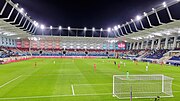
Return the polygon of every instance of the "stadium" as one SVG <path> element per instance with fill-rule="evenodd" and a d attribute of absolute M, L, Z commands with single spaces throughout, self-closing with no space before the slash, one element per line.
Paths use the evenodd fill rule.
<path fill-rule="evenodd" d="M 170 0 L 156 5 L 148 11 L 142 12 L 133 18 L 120 24 L 118 20 L 116 25 L 110 25 L 109 27 L 101 26 L 89 18 L 91 11 L 88 15 L 84 14 L 90 21 L 86 22 L 87 26 L 73 27 L 60 24 L 61 25 L 49 25 L 45 22 L 39 21 L 32 16 L 35 9 L 42 7 L 45 13 L 52 8 L 50 7 L 42 6 L 44 2 L 51 6 L 51 1 L 42 1 L 38 7 L 35 2 L 29 1 L 21 1 L 17 3 L 18 0 L 0 0 L 0 101 L 130 101 L 179 101 L 180 99 L 180 44 L 180 21 L 179 4 L 180 0 Z M 31 14 L 27 12 L 25 8 L 20 4 L 26 2 Z M 83 23 L 83 18 L 79 18 L 78 23 L 71 21 L 68 22 L 71 22 L 76 24 Z M 59 14 L 53 12 L 54 14 L 47 17 L 55 16 L 61 17 Z M 116 4 L 122 6 L 123 0 Z M 148 5 L 152 1 L 148 1 L 143 5 Z M 29 6 L 31 2 L 35 6 Z M 110 5 L 113 0 L 107 3 Z M 77 2 L 73 5 L 77 7 Z M 102 14 L 98 14 L 100 19 Z M 93 22 L 96 26 L 91 26 Z M 39 18 L 41 13 L 37 14 Z M 61 4 L 53 4 L 57 6 Z M 70 12 L 74 14 L 78 12 Z M 96 6 L 100 9 L 102 7 Z M 111 13 L 108 14 L 112 17 Z"/>

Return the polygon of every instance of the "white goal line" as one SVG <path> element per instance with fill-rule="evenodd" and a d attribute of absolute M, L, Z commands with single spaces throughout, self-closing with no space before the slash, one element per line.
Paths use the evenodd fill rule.
<path fill-rule="evenodd" d="M 101 96 L 108 95 L 112 95 L 112 93 L 100 93 L 98 94 L 83 94 L 69 95 L 57 95 L 43 96 L 35 96 L 23 97 L 19 97 L 5 98 L 0 98 L 0 100 L 12 100 L 25 99 L 34 99 L 47 98 L 53 98 L 62 97 L 66 97 L 79 96 Z"/>
<path fill-rule="evenodd" d="M 81 94 L 71 95 L 73 94 L 69 95 L 71 94 L 67 95 L 57 95 L 43 96 L 36 96 L 22 97 L 18 97 L 4 98 L 0 98 L 0 100 L 8 100 L 6 101 L 11 100 L 25 99 L 34 99 L 47 98 L 52 98 L 65 97 L 79 96 L 101 96 L 110 95 L 114 95 L 111 93 L 100 93 L 98 94 Z M 180 91 L 174 91 L 172 92 L 180 93 Z"/>
<path fill-rule="evenodd" d="M 21 75 L 7 82 L 0 86 L 0 88 L 4 87 L 5 86 L 18 79 L 23 76 Z"/>

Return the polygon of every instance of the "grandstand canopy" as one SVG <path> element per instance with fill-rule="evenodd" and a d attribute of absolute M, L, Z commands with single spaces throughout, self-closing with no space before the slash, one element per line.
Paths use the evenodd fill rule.
<path fill-rule="evenodd" d="M 66 37 L 75 37 L 75 40 L 77 40 L 77 37 L 81 37 L 81 39 L 85 41 L 89 40 L 93 38 L 100 40 L 102 38 L 112 38 L 117 39 L 121 41 L 130 42 L 141 40 L 151 39 L 155 37 L 157 38 L 160 37 L 172 36 L 176 36 L 180 33 L 179 24 L 179 20 L 180 16 L 178 16 L 177 11 L 179 7 L 179 0 L 173 0 L 165 2 L 156 6 L 150 11 L 144 12 L 131 19 L 128 21 L 123 21 L 126 23 L 122 24 L 123 23 L 119 24 L 106 28 L 101 28 L 101 26 L 97 28 L 93 26 L 90 28 L 85 27 L 81 28 L 68 26 L 67 27 L 59 26 L 45 25 L 39 22 L 24 11 L 26 10 L 25 9 L 19 5 L 22 5 L 9 0 L 4 0 L 0 1 L 2 2 L 0 6 L 0 33 L 3 35 L 19 39 L 20 38 L 24 38 L 31 39 L 31 37 L 40 36 L 42 40 L 44 36 L 47 37 L 59 37 L 64 40 L 65 39 L 70 40 Z M 119 22 L 124 22 L 122 21 L 116 21 Z M 87 37 L 89 38 L 84 38 Z"/>

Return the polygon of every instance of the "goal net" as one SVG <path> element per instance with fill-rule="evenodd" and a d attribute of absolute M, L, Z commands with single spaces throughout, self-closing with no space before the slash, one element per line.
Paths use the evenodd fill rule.
<path fill-rule="evenodd" d="M 114 96 L 120 99 L 138 98 L 154 98 L 158 96 L 161 97 L 173 97 L 172 88 L 172 84 L 173 78 L 167 77 L 169 76 L 159 75 L 128 75 L 130 76 L 122 75 L 114 75 L 113 78 L 113 96 Z"/>

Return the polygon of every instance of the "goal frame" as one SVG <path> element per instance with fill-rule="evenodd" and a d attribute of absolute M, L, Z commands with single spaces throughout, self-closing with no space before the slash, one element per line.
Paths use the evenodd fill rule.
<path fill-rule="evenodd" d="M 162 74 L 152 74 L 150 75 L 128 75 L 131 76 L 162 76 L 162 82 L 161 80 L 162 84 L 162 89 L 161 87 L 163 94 L 164 92 L 165 87 L 163 86 L 165 86 L 164 82 L 165 83 L 164 81 L 166 76 L 170 81 L 171 79 L 171 83 L 174 79 L 174 78 L 169 77 Z M 117 97 L 119 99 L 130 99 L 128 98 L 132 99 L 129 97 L 121 97 L 123 98 L 118 97 L 115 93 L 115 89 L 114 91 L 115 87 L 115 82 L 114 84 L 115 80 L 114 78 L 118 76 L 127 76 L 125 75 L 113 75 L 113 87 L 112 85 L 113 89 L 113 92 L 112 93 L 113 97 Z M 145 98 L 154 98 L 157 96 L 153 96 L 151 97 L 149 96 L 145 97 L 147 96 L 143 97 L 136 97 L 130 96 L 133 98 L 138 98 L 136 99 Z M 174 97 L 173 94 L 173 92 L 172 93 L 172 95 L 166 96 L 159 96 L 162 98 L 167 98 Z M 132 91 L 130 91 L 129 94 L 130 95 L 134 92 Z M 171 92 L 172 90 L 173 91 L 172 88 L 172 83 L 171 85 Z M 128 88 L 132 90 L 132 85 L 131 88 Z"/>

